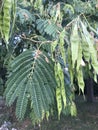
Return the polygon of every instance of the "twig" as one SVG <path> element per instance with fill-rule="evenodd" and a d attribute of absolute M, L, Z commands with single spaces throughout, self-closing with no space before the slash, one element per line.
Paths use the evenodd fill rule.
<path fill-rule="evenodd" d="M 65 29 L 68 29 L 77 19 L 78 18 L 83 15 L 84 17 L 84 14 L 82 13 L 79 15 L 69 23 L 65 26 Z"/>
<path fill-rule="evenodd" d="M 65 26 L 65 29 L 69 27 L 70 25 L 71 27 L 71 24 L 77 19 L 73 19 L 72 21 Z"/>
<path fill-rule="evenodd" d="M 21 36 L 19 37 L 25 40 L 28 40 L 35 43 L 52 43 L 54 41 L 37 41 L 33 39 Z"/>

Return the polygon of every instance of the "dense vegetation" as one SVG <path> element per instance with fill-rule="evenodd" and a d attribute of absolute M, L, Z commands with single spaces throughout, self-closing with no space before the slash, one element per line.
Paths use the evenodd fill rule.
<path fill-rule="evenodd" d="M 7 105 L 11 106 L 14 102 L 16 105 L 16 116 L 18 119 L 22 119 L 26 116 L 30 116 L 34 124 L 36 123 L 40 123 L 44 118 L 48 119 L 51 114 L 58 113 L 58 119 L 61 113 L 68 114 L 75 116 L 77 112 L 76 107 L 74 102 L 75 94 L 77 87 L 79 88 L 79 93 L 84 93 L 84 78 L 88 76 L 92 76 L 97 83 L 98 65 L 96 47 L 95 41 L 95 37 L 97 38 L 98 34 L 97 30 L 98 8 L 98 2 L 95 0 L 86 1 L 76 0 L 61 0 L 63 1 L 55 0 L 6 0 L 4 1 L 0 0 L 1 4 L 0 9 L 0 39 L 0 68 L 7 68 L 7 75 L 4 82 L 1 76 L 0 83 L 6 87 L 1 87 L 0 92 L 5 96 Z"/>

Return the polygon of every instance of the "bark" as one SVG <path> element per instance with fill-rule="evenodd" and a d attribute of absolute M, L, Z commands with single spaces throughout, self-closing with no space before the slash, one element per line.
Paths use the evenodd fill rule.
<path fill-rule="evenodd" d="M 5 106 L 5 102 L 2 96 L 0 96 L 0 107 L 4 107 Z"/>

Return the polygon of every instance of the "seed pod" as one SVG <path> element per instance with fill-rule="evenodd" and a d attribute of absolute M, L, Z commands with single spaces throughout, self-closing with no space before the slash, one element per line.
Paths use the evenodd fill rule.
<path fill-rule="evenodd" d="M 71 27 L 73 27 L 72 32 L 70 39 L 71 45 L 72 59 L 72 65 L 74 69 L 74 67 L 78 57 L 78 50 L 80 39 L 79 38 L 78 29 L 78 25 L 77 20 L 74 24 L 73 22 L 73 26 Z"/>
<path fill-rule="evenodd" d="M 77 110 L 76 106 L 74 102 L 72 102 L 70 110 L 71 112 L 71 116 L 76 116 L 77 114 Z"/>
<path fill-rule="evenodd" d="M 56 97 L 57 103 L 58 115 L 59 120 L 60 119 L 60 115 L 62 110 L 62 104 L 61 93 L 61 89 L 58 87 L 56 90 Z"/>
<path fill-rule="evenodd" d="M 11 6 L 11 0 L 6 0 L 4 1 L 3 14 L 4 14 L 3 17 L 3 28 L 2 29 L 5 41 L 8 42 L 10 29 L 10 20 Z"/>
<path fill-rule="evenodd" d="M 84 88 L 85 84 L 84 86 L 83 74 L 82 69 L 81 67 L 78 71 L 77 77 L 78 81 L 79 89 L 81 89 L 81 90 L 84 95 Z"/>

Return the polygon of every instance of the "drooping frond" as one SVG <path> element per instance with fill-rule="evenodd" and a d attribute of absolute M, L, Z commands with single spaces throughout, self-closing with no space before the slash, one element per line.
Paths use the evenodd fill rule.
<path fill-rule="evenodd" d="M 8 105 L 11 105 L 17 98 L 16 109 L 16 114 L 17 118 L 22 119 L 24 117 L 28 103 L 29 100 L 31 103 L 31 107 L 39 120 L 41 120 L 47 111 L 49 111 L 51 105 L 54 101 L 54 92 L 56 85 L 54 74 L 53 66 L 53 62 L 50 60 L 49 56 L 44 55 L 41 51 L 37 50 L 36 51 L 28 50 L 19 55 L 12 63 L 11 66 L 12 71 L 6 83 L 7 87 L 5 91 L 6 99 Z"/>
<path fill-rule="evenodd" d="M 17 19 L 19 19 L 20 23 L 20 24 L 31 23 L 33 23 L 31 22 L 35 20 L 35 18 L 29 11 L 25 9 L 19 8 L 19 11 L 17 13 Z"/>
<path fill-rule="evenodd" d="M 59 27 L 54 23 L 47 19 L 47 20 L 42 19 L 38 19 L 36 22 L 37 26 L 37 30 L 41 33 L 39 34 L 45 35 L 46 34 L 52 37 L 53 38 L 57 38 L 58 32 L 62 29 Z"/>

